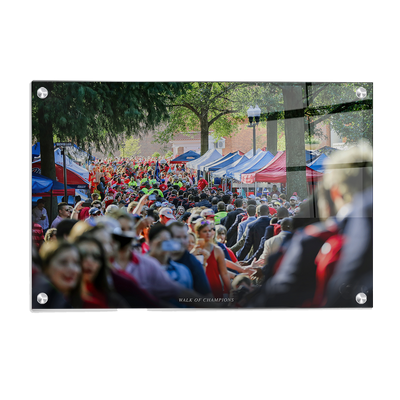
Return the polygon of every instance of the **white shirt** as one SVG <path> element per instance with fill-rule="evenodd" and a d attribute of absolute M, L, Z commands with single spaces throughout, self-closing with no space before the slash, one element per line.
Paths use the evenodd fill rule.
<path fill-rule="evenodd" d="M 38 207 L 35 207 L 32 211 L 32 221 L 38 224 L 45 230 L 49 227 L 49 221 L 46 209 L 44 208 L 41 210 L 38 209 Z M 46 218 L 43 220 L 42 221 L 41 217 L 43 214 Z"/>

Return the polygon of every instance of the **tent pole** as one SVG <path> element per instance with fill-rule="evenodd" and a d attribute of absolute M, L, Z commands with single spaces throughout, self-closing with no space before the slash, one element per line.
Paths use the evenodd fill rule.
<path fill-rule="evenodd" d="M 50 196 L 50 219 L 52 219 L 52 209 L 53 191 L 51 187 Z"/>

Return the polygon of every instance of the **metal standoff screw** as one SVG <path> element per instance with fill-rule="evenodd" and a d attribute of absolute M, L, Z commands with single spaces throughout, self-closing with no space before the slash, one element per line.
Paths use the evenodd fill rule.
<path fill-rule="evenodd" d="M 42 99 L 46 98 L 48 95 L 48 90 L 46 88 L 42 87 L 40 88 L 39 88 L 37 92 L 37 96 Z"/>
<path fill-rule="evenodd" d="M 366 97 L 367 96 L 367 92 L 365 88 L 361 87 L 360 87 L 356 90 L 356 94 L 358 98 L 362 99 Z"/>
<path fill-rule="evenodd" d="M 361 292 L 362 293 L 357 294 L 356 299 L 356 300 L 358 304 L 362 304 L 366 303 L 367 299 L 367 298 L 366 294 Z"/>
<path fill-rule="evenodd" d="M 46 293 L 39 293 L 37 297 L 37 301 L 39 304 L 43 304 L 47 303 L 48 299 L 48 297 Z"/>

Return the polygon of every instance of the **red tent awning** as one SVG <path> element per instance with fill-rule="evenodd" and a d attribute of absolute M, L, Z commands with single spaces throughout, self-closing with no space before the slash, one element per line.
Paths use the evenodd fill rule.
<path fill-rule="evenodd" d="M 64 190 L 62 189 L 57 189 L 52 191 L 52 195 L 55 197 L 56 196 L 64 196 Z M 37 197 L 51 197 L 51 191 L 44 193 L 36 193 L 32 196 Z M 75 196 L 75 189 L 67 189 L 67 196 Z"/>
<path fill-rule="evenodd" d="M 266 166 L 255 172 L 248 174 L 241 174 L 241 181 L 247 184 L 251 184 L 255 182 L 285 183 L 286 183 L 287 179 L 286 172 L 286 152 L 279 151 L 276 155 Z M 306 178 L 307 182 L 314 182 L 320 180 L 323 176 L 323 174 L 313 170 L 306 166 Z"/>
<path fill-rule="evenodd" d="M 66 170 L 67 178 L 67 184 L 70 185 L 87 185 L 87 184 L 83 178 L 72 171 L 68 169 L 68 166 Z M 63 167 L 57 164 L 55 164 L 56 172 L 56 178 L 58 182 L 63 183 L 64 183 Z M 36 172 L 41 170 L 41 161 L 37 161 L 37 162 L 32 163 L 32 169 L 35 173 Z"/>

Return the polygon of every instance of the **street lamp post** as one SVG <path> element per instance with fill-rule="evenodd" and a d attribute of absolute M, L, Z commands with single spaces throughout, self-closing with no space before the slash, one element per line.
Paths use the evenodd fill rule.
<path fill-rule="evenodd" d="M 260 118 L 261 110 L 257 105 L 253 108 L 251 105 L 247 111 L 248 119 L 249 117 L 249 123 L 248 127 L 252 127 L 253 129 L 253 156 L 257 155 L 256 154 L 256 133 L 255 129 L 256 125 L 258 125 Z M 255 122 L 252 121 L 255 120 Z"/>

